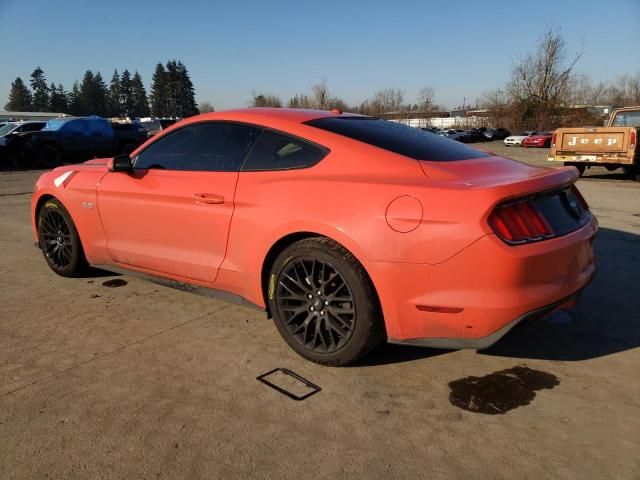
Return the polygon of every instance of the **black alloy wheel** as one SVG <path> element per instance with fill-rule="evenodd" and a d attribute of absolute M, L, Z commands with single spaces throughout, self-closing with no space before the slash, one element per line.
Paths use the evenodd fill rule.
<path fill-rule="evenodd" d="M 362 264 L 342 246 L 327 237 L 314 237 L 301 240 L 285 248 L 277 257 L 271 269 L 266 287 L 269 309 L 280 334 L 293 350 L 305 358 L 324 365 L 339 366 L 351 364 L 374 348 L 386 339 L 386 331 L 377 295 L 374 287 Z"/>
<path fill-rule="evenodd" d="M 324 353 L 334 352 L 343 347 L 353 334 L 356 316 L 356 308 L 352 292 L 345 280 L 332 264 L 313 257 L 298 257 L 287 264 L 277 280 L 276 301 L 278 313 L 283 320 L 290 334 L 303 346 L 315 352 Z"/>
<path fill-rule="evenodd" d="M 40 247 L 49 266 L 54 272 L 62 276 L 71 277 L 81 272 L 86 265 L 84 254 L 76 228 L 69 214 L 62 204 L 57 199 L 49 199 L 41 208 L 38 215 L 38 236 Z"/>
<path fill-rule="evenodd" d="M 63 216 L 56 209 L 45 209 L 42 221 L 42 228 L 41 232 L 44 252 L 45 256 L 58 268 L 66 268 L 71 263 L 72 257 L 72 253 L 71 234 L 68 226 Z"/>

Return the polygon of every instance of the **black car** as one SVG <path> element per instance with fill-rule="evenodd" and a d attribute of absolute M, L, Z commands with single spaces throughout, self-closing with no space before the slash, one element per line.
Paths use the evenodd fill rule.
<path fill-rule="evenodd" d="M 508 137 L 511 136 L 511 132 L 504 128 L 497 128 L 492 131 L 492 135 L 491 139 L 494 140 L 503 140 Z"/>
<path fill-rule="evenodd" d="M 147 130 L 137 124 L 112 124 L 100 117 L 92 116 L 88 117 L 74 117 L 49 120 L 46 125 L 41 131 L 23 135 L 23 148 L 24 156 L 34 159 L 42 166 L 49 168 L 59 165 L 64 161 L 81 161 L 92 158 L 101 157 L 110 157 L 122 153 L 130 153 L 148 138 Z"/>

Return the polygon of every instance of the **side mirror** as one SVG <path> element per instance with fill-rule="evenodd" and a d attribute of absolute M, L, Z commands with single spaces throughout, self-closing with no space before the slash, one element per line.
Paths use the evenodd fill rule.
<path fill-rule="evenodd" d="M 108 170 L 111 172 L 123 172 L 130 173 L 133 171 L 133 167 L 131 159 L 128 154 L 120 154 L 109 160 L 108 165 Z"/>

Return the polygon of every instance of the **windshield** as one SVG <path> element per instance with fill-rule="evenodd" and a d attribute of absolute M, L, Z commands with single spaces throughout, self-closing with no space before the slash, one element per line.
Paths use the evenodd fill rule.
<path fill-rule="evenodd" d="M 4 136 L 12 131 L 18 124 L 14 123 L 9 123 L 1 127 L 0 128 L 0 136 Z"/>
<path fill-rule="evenodd" d="M 630 111 L 626 112 L 621 112 L 617 113 L 614 119 L 612 126 L 631 126 L 640 127 L 640 111 Z"/>
<path fill-rule="evenodd" d="M 43 130 L 48 131 L 56 131 L 61 129 L 68 121 L 69 120 L 59 119 L 50 119 L 52 120 L 48 120 Z"/>

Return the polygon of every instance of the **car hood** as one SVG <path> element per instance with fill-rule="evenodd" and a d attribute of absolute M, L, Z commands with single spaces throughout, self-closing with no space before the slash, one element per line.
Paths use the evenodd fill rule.
<path fill-rule="evenodd" d="M 505 138 L 505 140 L 521 140 L 527 138 L 527 136 L 513 136 L 513 135 Z"/>
<path fill-rule="evenodd" d="M 447 162 L 419 161 L 425 176 L 434 181 L 445 183 L 458 188 L 504 188 L 509 191 L 511 195 L 518 196 L 559 187 L 573 183 L 578 179 L 577 171 L 571 167 L 548 168 L 536 167 L 503 157 L 497 156 L 490 156 L 481 158 Z"/>

